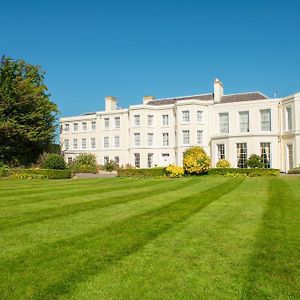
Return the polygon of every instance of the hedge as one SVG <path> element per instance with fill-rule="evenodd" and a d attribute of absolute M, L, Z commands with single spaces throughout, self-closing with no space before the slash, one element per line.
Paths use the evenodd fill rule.
<path fill-rule="evenodd" d="M 210 175 L 229 175 L 242 174 L 246 176 L 252 177 L 267 176 L 278 176 L 280 173 L 279 169 L 275 169 L 255 168 L 213 168 L 208 171 L 209 176 Z"/>
<path fill-rule="evenodd" d="M 166 168 L 151 168 L 147 169 L 119 169 L 118 172 L 118 176 L 121 177 L 136 177 L 140 178 L 157 177 L 163 176 L 166 174 L 165 169 Z"/>
<path fill-rule="evenodd" d="M 289 170 L 288 173 L 289 174 L 300 174 L 300 167 L 296 168 L 294 168 Z"/>
<path fill-rule="evenodd" d="M 21 169 L 12 169 L 11 172 L 12 176 L 16 178 L 23 179 L 64 179 L 71 178 L 71 171 L 69 170 L 64 170 L 44 169 L 25 169 L 19 168 Z"/>
<path fill-rule="evenodd" d="M 0 177 L 7 177 L 9 174 L 9 169 L 6 167 L 0 167 Z"/>

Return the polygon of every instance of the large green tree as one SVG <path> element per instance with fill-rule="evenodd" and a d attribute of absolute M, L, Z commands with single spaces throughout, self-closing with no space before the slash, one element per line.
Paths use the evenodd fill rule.
<path fill-rule="evenodd" d="M 22 60 L 14 60 L 8 57 L 3 56 L 0 63 L 0 160 L 7 162 L 18 160 L 21 164 L 27 164 L 35 161 L 40 153 L 47 151 L 53 142 L 55 134 L 55 122 L 58 111 L 56 105 L 50 100 L 50 96 L 47 92 L 47 87 L 44 82 L 44 73 L 39 66 L 29 64 Z"/>

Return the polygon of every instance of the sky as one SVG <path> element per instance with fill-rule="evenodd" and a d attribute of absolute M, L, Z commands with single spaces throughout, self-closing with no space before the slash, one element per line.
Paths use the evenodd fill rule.
<path fill-rule="evenodd" d="M 276 93 L 279 98 L 300 91 L 300 1 L 271 1 L 263 0 L 233 1 L 153 0 L 77 1 L 0 0 L 0 53 L 36 65 L 41 65 L 46 74 L 46 81 L 52 101 L 58 105 L 60 116 L 70 116 L 104 109 L 104 97 L 108 95 L 117 97 L 120 107 L 141 103 L 143 95 L 152 95 L 158 98 L 199 94 L 212 92 L 215 77 L 223 81 L 225 94 L 253 91 L 260 91 L 271 97 Z"/>

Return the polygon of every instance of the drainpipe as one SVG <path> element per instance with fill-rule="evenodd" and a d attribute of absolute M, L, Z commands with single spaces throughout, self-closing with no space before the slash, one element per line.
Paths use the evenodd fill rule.
<path fill-rule="evenodd" d="M 281 102 L 279 102 L 278 107 L 278 129 L 279 133 L 278 138 L 279 148 L 278 146 L 279 154 L 279 163 L 280 169 L 282 172 L 284 168 L 283 163 L 283 157 L 284 153 L 282 139 L 282 106 Z"/>

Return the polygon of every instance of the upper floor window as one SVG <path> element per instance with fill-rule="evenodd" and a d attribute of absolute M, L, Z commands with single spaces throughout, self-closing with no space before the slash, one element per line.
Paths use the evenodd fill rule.
<path fill-rule="evenodd" d="M 219 144 L 217 145 L 218 155 L 218 160 L 223 159 L 225 159 L 225 145 L 223 144 Z"/>
<path fill-rule="evenodd" d="M 169 124 L 169 115 L 162 115 L 162 120 L 163 126 L 168 126 Z"/>
<path fill-rule="evenodd" d="M 148 133 L 148 146 L 153 146 L 153 135 L 154 137 L 153 133 Z"/>
<path fill-rule="evenodd" d="M 153 122 L 154 116 L 152 115 L 148 115 L 148 117 L 147 122 L 148 126 L 153 126 Z"/>
<path fill-rule="evenodd" d="M 85 137 L 83 140 L 82 138 L 82 149 L 86 149 L 87 143 L 86 144 L 87 141 Z"/>
<path fill-rule="evenodd" d="M 104 137 L 104 148 L 109 148 L 109 137 Z"/>
<path fill-rule="evenodd" d="M 227 113 L 219 113 L 219 129 L 220 133 L 228 133 L 229 131 L 229 114 Z"/>
<path fill-rule="evenodd" d="M 96 139 L 95 138 L 91 138 L 91 148 L 94 149 L 96 148 Z"/>
<path fill-rule="evenodd" d="M 199 111 L 198 109 L 197 114 L 197 121 L 198 123 L 202 123 L 203 121 L 203 111 Z"/>
<path fill-rule="evenodd" d="M 286 131 L 291 131 L 292 129 L 292 109 L 291 107 L 287 107 L 286 110 Z"/>
<path fill-rule="evenodd" d="M 201 130 L 197 130 L 197 143 L 198 145 L 202 145 L 203 143 L 203 131 Z"/>
<path fill-rule="evenodd" d="M 73 129 L 74 131 L 78 131 L 78 123 L 73 123 Z"/>
<path fill-rule="evenodd" d="M 69 124 L 65 124 L 65 132 L 69 132 Z"/>
<path fill-rule="evenodd" d="M 241 111 L 243 112 L 239 112 L 240 131 L 241 132 L 249 132 L 249 112 L 247 111 Z"/>
<path fill-rule="evenodd" d="M 134 115 L 134 125 L 136 126 L 140 126 L 140 115 Z"/>
<path fill-rule="evenodd" d="M 271 110 L 269 109 L 262 109 L 264 110 L 260 110 L 261 122 L 261 131 L 271 131 Z"/>
<path fill-rule="evenodd" d="M 109 118 L 104 118 L 104 125 L 105 129 L 108 129 L 109 127 Z"/>
<path fill-rule="evenodd" d="M 182 122 L 186 123 L 190 121 L 190 112 L 188 111 L 182 111 Z"/>
<path fill-rule="evenodd" d="M 184 130 L 182 131 L 183 135 L 183 145 L 189 145 L 190 143 L 190 131 L 188 130 Z"/>
<path fill-rule="evenodd" d="M 73 139 L 73 149 L 77 149 L 77 139 Z"/>
<path fill-rule="evenodd" d="M 167 133 L 163 133 L 163 146 L 168 146 L 169 144 L 169 134 Z"/>
<path fill-rule="evenodd" d="M 64 149 L 67 150 L 69 149 L 69 141 L 70 140 L 66 139 L 64 141 Z"/>
<path fill-rule="evenodd" d="M 91 128 L 92 130 L 96 130 L 96 123 L 97 122 L 93 121 L 91 123 Z"/>
<path fill-rule="evenodd" d="M 115 117 L 115 128 L 120 128 L 120 117 Z"/>
<path fill-rule="evenodd" d="M 115 136 L 114 139 L 114 146 L 115 148 L 119 148 L 120 146 L 120 137 L 119 136 Z"/>
<path fill-rule="evenodd" d="M 134 133 L 134 145 L 136 146 L 140 146 L 140 133 Z"/>
<path fill-rule="evenodd" d="M 82 124 L 82 130 L 85 131 L 87 130 L 87 124 L 88 123 L 84 122 Z"/>

